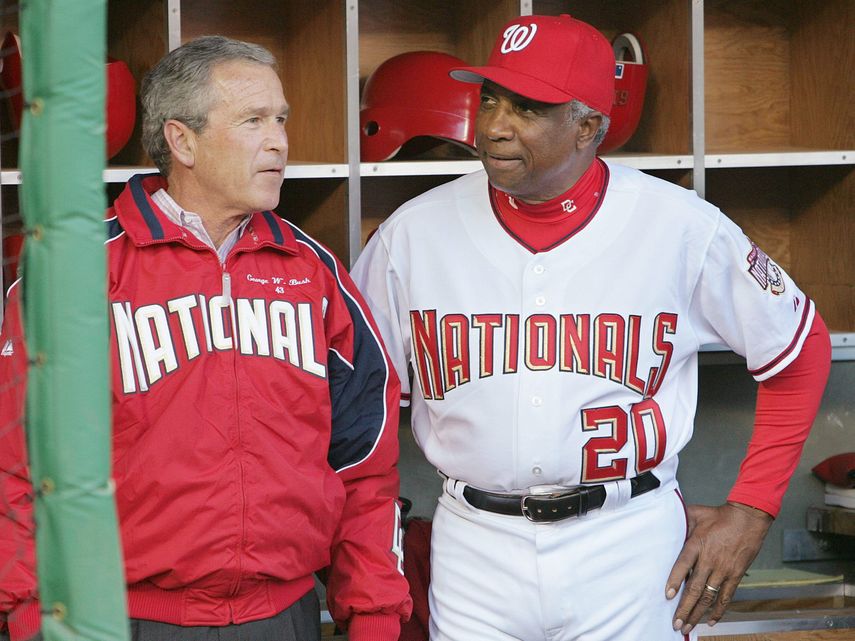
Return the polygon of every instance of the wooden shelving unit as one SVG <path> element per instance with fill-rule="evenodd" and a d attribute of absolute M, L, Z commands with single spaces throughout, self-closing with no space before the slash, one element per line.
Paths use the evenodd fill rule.
<path fill-rule="evenodd" d="M 476 65 L 485 61 L 501 24 L 516 15 L 570 13 L 597 26 L 609 39 L 623 32 L 634 32 L 642 41 L 651 68 L 641 125 L 627 144 L 607 157 L 693 189 L 724 210 L 814 298 L 835 338 L 835 358 L 851 359 L 855 333 L 855 222 L 851 209 L 855 196 L 855 133 L 849 68 L 855 63 L 855 43 L 848 32 L 855 19 L 855 4 L 847 0 L 660 0 L 439 0 L 429 3 L 412 0 L 253 0 L 241 4 L 219 0 L 108 0 L 108 54 L 127 62 L 138 81 L 164 52 L 195 36 L 213 32 L 262 43 L 276 54 L 293 115 L 289 123 L 289 163 L 279 212 L 330 246 L 347 264 L 355 260 L 368 233 L 402 202 L 428 188 L 480 168 L 479 162 L 462 150 L 452 149 L 437 159 L 399 157 L 382 163 L 361 163 L 359 156 L 359 94 L 366 77 L 389 57 L 408 51 L 431 50 L 450 53 Z M 6 232 L 16 229 L 15 192 L 22 179 L 16 168 L 16 139 L 5 139 L 2 150 L 3 227 Z M 111 192 L 135 172 L 152 170 L 136 135 L 103 173 Z M 3 29 L 17 31 L 17 16 L 5 14 Z M 0 120 L 0 130 L 8 131 L 8 118 Z"/>

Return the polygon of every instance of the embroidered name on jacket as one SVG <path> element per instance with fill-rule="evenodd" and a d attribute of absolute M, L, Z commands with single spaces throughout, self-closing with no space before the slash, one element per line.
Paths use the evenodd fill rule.
<path fill-rule="evenodd" d="M 234 350 L 243 355 L 270 357 L 285 362 L 315 376 L 326 378 L 326 366 L 318 361 L 315 349 L 314 315 L 324 312 L 309 302 L 237 298 L 232 305 L 227 297 L 215 296 L 208 299 L 203 295 L 193 294 L 169 300 L 164 305 L 151 304 L 133 308 L 130 302 L 112 302 L 111 308 L 124 393 L 144 392 L 160 379 L 178 369 L 181 358 L 191 361 L 205 353 Z"/>

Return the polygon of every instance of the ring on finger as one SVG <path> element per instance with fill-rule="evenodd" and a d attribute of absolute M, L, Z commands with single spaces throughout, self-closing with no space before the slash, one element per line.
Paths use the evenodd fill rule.
<path fill-rule="evenodd" d="M 716 595 L 719 593 L 720 589 L 709 585 L 710 584 L 706 584 L 704 589 Z"/>

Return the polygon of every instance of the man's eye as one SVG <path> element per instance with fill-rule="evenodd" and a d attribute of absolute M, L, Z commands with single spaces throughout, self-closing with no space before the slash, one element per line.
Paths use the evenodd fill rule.
<path fill-rule="evenodd" d="M 276 118 L 278 124 L 283 125 L 286 123 L 287 119 L 287 117 L 285 116 L 278 116 L 277 119 Z"/>
<path fill-rule="evenodd" d="M 246 120 L 246 122 L 251 124 L 255 124 L 259 123 L 261 119 L 258 117 L 251 117 Z"/>

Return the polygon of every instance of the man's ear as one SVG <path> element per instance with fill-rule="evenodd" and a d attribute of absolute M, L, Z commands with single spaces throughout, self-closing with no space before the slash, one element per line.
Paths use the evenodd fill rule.
<path fill-rule="evenodd" d="M 192 168 L 195 164 L 196 146 L 196 133 L 183 122 L 173 119 L 168 119 L 163 126 L 163 130 L 165 139 L 170 149 L 173 160 L 183 165 L 188 168 Z"/>
<path fill-rule="evenodd" d="M 603 118 L 601 113 L 595 111 L 579 122 L 579 133 L 577 139 L 577 146 L 581 149 L 585 148 L 592 144 L 594 139 L 602 124 Z"/>

